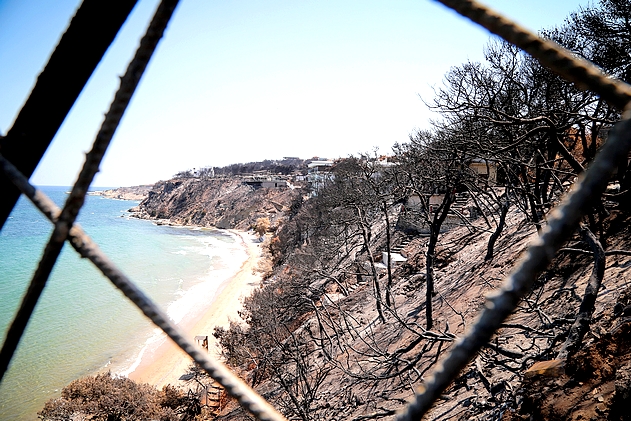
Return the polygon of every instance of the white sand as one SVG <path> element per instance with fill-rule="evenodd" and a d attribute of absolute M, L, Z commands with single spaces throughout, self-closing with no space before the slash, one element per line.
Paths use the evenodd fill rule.
<path fill-rule="evenodd" d="M 189 336 L 192 341 L 196 335 L 209 336 L 209 352 L 211 357 L 218 357 L 219 347 L 216 340 L 212 335 L 215 327 L 219 326 L 228 328 L 230 319 L 239 320 L 238 312 L 242 307 L 242 299 L 250 295 L 253 289 L 259 285 L 261 280 L 260 274 L 254 272 L 261 258 L 261 244 L 257 241 L 255 236 L 243 232 L 231 231 L 241 238 L 247 251 L 248 257 L 237 274 L 222 285 L 219 292 L 199 320 L 193 322 L 188 326 L 180 326 Z M 129 376 L 133 380 L 151 384 L 159 388 L 167 384 L 176 385 L 185 383 L 178 380 L 186 372 L 192 361 L 190 357 L 186 354 L 168 338 L 164 343 L 154 350 L 148 352 L 139 365 Z"/>

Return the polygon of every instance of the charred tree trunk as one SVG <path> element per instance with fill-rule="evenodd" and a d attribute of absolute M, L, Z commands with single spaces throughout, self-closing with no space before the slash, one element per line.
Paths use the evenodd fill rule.
<path fill-rule="evenodd" d="M 530 220 L 534 223 L 536 227 L 538 232 L 540 232 L 541 228 L 540 220 L 538 214 L 538 209 L 537 205 L 535 201 L 535 197 L 537 194 L 537 188 L 534 193 L 531 189 L 533 183 L 531 183 L 527 172 L 525 166 L 521 165 L 520 168 L 520 177 L 522 181 L 523 194 L 526 207 L 526 211 L 530 210 Z M 539 180 L 535 179 L 534 185 L 536 188 L 537 182 Z"/>
<path fill-rule="evenodd" d="M 390 224 L 389 220 L 387 202 L 382 203 L 385 220 L 386 228 L 386 250 L 388 258 L 387 261 L 387 273 L 386 296 L 386 303 L 389 307 L 393 308 L 393 298 L 391 297 L 392 281 L 391 256 L 391 239 Z"/>
<path fill-rule="evenodd" d="M 382 299 L 378 274 L 376 270 L 375 261 L 370 248 L 370 237 L 371 237 L 366 219 L 365 214 L 359 207 L 356 207 L 360 222 L 359 224 L 362 232 L 362 236 L 364 243 L 364 247 L 368 256 L 373 282 L 373 289 L 375 294 L 376 306 L 379 317 L 380 320 L 385 323 L 385 319 L 382 307 Z"/>
<path fill-rule="evenodd" d="M 564 360 L 575 353 L 580 347 L 584 336 L 588 330 L 595 307 L 595 303 L 602 280 L 604 276 L 606 261 L 605 253 L 602 246 L 599 241 L 591 231 L 585 226 L 581 224 L 579 230 L 584 241 L 588 243 L 594 254 L 594 267 L 587 285 L 585 291 L 576 319 L 570 329 L 566 340 L 557 356 L 557 359 Z"/>
<path fill-rule="evenodd" d="M 499 222 L 496 229 L 493 233 L 489 239 L 487 247 L 487 253 L 485 257 L 485 261 L 489 261 L 493 259 L 494 252 L 494 248 L 495 244 L 501 233 L 504 227 L 506 218 L 509 208 L 510 204 L 508 200 L 505 200 L 501 206 L 500 217 Z"/>
<path fill-rule="evenodd" d="M 583 165 L 579 162 L 574 157 L 568 150 L 561 140 L 558 135 L 555 135 L 555 142 L 559 152 L 577 175 L 581 174 L 584 170 Z"/>
<path fill-rule="evenodd" d="M 435 293 L 434 290 L 434 268 L 436 248 L 441 227 L 447 216 L 455 197 L 455 191 L 448 191 L 445 195 L 442 203 L 434 213 L 434 217 L 430 225 L 430 234 L 426 256 L 426 327 L 429 331 L 433 326 L 432 299 Z"/>

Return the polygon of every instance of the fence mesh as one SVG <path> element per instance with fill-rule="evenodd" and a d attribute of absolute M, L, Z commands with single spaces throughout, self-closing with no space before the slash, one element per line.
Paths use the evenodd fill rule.
<path fill-rule="evenodd" d="M 608 140 L 591 165 L 580 177 L 573 190 L 551 214 L 541 236 L 529 248 L 525 257 L 506 280 L 501 288 L 488 296 L 484 308 L 473 326 L 450 350 L 428 379 L 420 387 L 413 401 L 401 410 L 398 421 L 421 419 L 458 374 L 514 310 L 522 297 L 529 291 L 537 275 L 548 266 L 556 252 L 576 229 L 581 219 L 590 208 L 589 202 L 602 194 L 619 158 L 627 156 L 631 147 L 631 111 L 628 106 L 631 95 L 631 86 L 605 75 L 595 66 L 561 47 L 530 32 L 490 9 L 470 0 L 437 0 L 525 51 L 545 66 L 583 89 L 593 91 L 609 104 L 625 111 L 620 122 L 611 130 Z M 284 420 L 283 415 L 234 374 L 221 362 L 210 358 L 195 346 L 177 326 L 104 254 L 75 221 L 98 167 L 139 81 L 177 5 L 178 0 L 162 0 L 121 83 L 79 176 L 64 206 L 61 210 L 44 194 L 28 183 L 28 177 L 0 154 L 0 170 L 54 225 L 53 232 L 0 350 L 0 381 L 5 373 L 63 245 L 67 241 L 82 257 L 87 258 L 150 319 L 248 411 L 258 420 Z"/>

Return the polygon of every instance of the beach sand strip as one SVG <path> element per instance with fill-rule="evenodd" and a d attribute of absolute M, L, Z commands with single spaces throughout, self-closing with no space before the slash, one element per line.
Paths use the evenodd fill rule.
<path fill-rule="evenodd" d="M 256 270 L 262 255 L 261 250 L 262 245 L 254 235 L 243 232 L 230 230 L 242 241 L 247 252 L 248 257 L 235 276 L 229 279 L 220 286 L 217 294 L 199 320 L 191 322 L 189 326 L 180 326 L 189 336 L 192 341 L 196 335 L 208 336 L 210 357 L 219 357 L 219 346 L 212 333 L 217 326 L 228 328 L 230 320 L 241 320 L 238 313 L 242 306 L 242 300 L 251 294 L 254 289 L 260 285 L 261 276 Z M 168 384 L 176 386 L 185 386 L 186 382 L 178 379 L 187 372 L 192 360 L 174 343 L 169 339 L 147 354 L 133 372 L 129 374 L 129 378 L 136 381 L 150 384 L 160 388 Z"/>

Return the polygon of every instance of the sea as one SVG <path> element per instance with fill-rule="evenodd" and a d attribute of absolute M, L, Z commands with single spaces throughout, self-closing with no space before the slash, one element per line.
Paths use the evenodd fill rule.
<path fill-rule="evenodd" d="M 0 420 L 37 421 L 37 413 L 48 399 L 59 397 L 62 388 L 75 379 L 108 370 L 117 375 L 127 375 L 133 371 L 148 348 L 156 346 L 165 339 L 158 329 L 95 268 L 66 244 L 57 263 L 0 386 Z M 131 218 L 128 210 L 139 202 L 108 199 L 100 196 L 89 196 L 77 220 L 88 234 L 123 272 L 130 278 L 177 323 L 185 323 L 199 317 L 228 279 L 236 274 L 247 258 L 245 246 L 238 235 L 223 230 L 197 229 L 157 225 L 151 221 Z M 52 226 L 23 195 L 0 233 L 0 330 L 3 340 L 52 231 Z M 62 207 L 70 187 L 41 187 L 42 191 Z"/>

